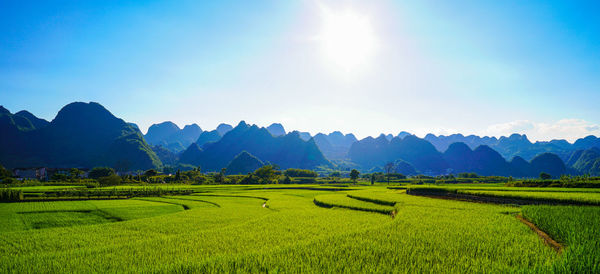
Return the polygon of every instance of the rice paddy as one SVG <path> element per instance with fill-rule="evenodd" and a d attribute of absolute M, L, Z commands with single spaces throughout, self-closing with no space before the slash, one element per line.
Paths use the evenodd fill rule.
<path fill-rule="evenodd" d="M 597 239 L 600 213 L 597 207 L 573 206 L 517 206 L 476 203 L 408 195 L 405 191 L 376 187 L 351 187 L 332 191 L 331 187 L 285 188 L 274 186 L 209 186 L 194 188 L 195 194 L 155 197 L 140 197 L 116 200 L 63 201 L 0 203 L 0 273 L 46 272 L 253 272 L 377 272 L 573 272 L 597 272 L 600 255 Z M 516 218 L 519 213 L 566 246 L 564 252 L 558 253 L 550 247 L 534 232 Z"/>

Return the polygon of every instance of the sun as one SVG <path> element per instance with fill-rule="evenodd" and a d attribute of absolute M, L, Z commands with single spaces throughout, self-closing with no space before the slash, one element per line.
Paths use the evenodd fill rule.
<path fill-rule="evenodd" d="M 377 39 L 369 18 L 350 9 L 346 9 L 341 11 L 335 11 L 321 4 L 320 6 L 322 22 L 321 29 L 317 37 L 321 45 L 322 53 L 327 63 L 332 65 L 338 69 L 345 71 L 352 71 L 357 69 L 368 63 L 375 53 L 377 48 Z"/>

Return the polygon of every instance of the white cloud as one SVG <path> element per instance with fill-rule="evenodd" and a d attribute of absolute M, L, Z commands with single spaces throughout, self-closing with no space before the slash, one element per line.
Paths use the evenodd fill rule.
<path fill-rule="evenodd" d="M 509 135 L 513 133 L 521 133 L 532 130 L 536 127 L 535 123 L 527 120 L 518 120 L 514 121 L 505 123 L 491 125 L 484 131 L 485 135 L 502 136 Z"/>
<path fill-rule="evenodd" d="M 565 139 L 571 142 L 589 135 L 600 135 L 600 125 L 592 123 L 588 121 L 580 119 L 562 119 L 554 122 L 535 122 L 527 120 L 520 120 L 504 123 L 491 125 L 481 132 L 482 135 L 495 136 L 507 136 L 513 133 L 526 134 L 531 141 L 546 141 L 554 139 Z"/>

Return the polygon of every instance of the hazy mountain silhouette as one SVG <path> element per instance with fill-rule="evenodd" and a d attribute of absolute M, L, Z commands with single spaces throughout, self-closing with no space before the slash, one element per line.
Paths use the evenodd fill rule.
<path fill-rule="evenodd" d="M 327 159 L 332 160 L 342 160 L 346 159 L 350 147 L 353 143 L 357 141 L 356 137 L 352 134 L 347 134 L 345 135 L 338 131 L 335 131 L 327 135 L 322 133 L 319 133 L 313 137 L 315 142 Z"/>
<path fill-rule="evenodd" d="M 584 138 L 578 139 L 572 146 L 576 149 L 588 149 L 593 147 L 600 148 L 600 138 L 591 135 Z"/>
<path fill-rule="evenodd" d="M 556 154 L 564 161 L 568 160 L 573 151 L 581 149 L 588 149 L 594 147 L 600 147 L 600 140 L 594 136 L 590 136 L 577 140 L 573 145 L 565 140 L 540 141 L 533 143 L 528 139 L 526 135 L 517 134 L 513 134 L 507 137 L 501 137 L 498 139 L 494 137 L 481 137 L 474 135 L 464 136 L 461 134 L 455 134 L 447 136 L 442 135 L 436 136 L 432 134 L 428 134 L 424 139 L 430 142 L 440 151 L 445 151 L 450 144 L 457 142 L 461 142 L 467 144 L 472 150 L 481 145 L 487 145 L 500 153 L 505 159 L 511 159 L 516 156 L 520 156 L 526 160 L 531 160 L 536 156 L 543 153 L 548 152 Z"/>
<path fill-rule="evenodd" d="M 276 137 L 285 135 L 286 133 L 286 132 L 284 128 L 281 124 L 277 123 L 274 123 L 267 127 L 267 129 L 272 135 Z"/>
<path fill-rule="evenodd" d="M 202 129 L 196 124 L 186 125 L 182 130 L 175 124 L 169 121 L 161 123 L 152 125 L 144 137 L 148 143 L 155 146 L 159 145 L 174 152 L 178 152 L 182 151 L 192 143 L 196 141 L 202 132 Z"/>
<path fill-rule="evenodd" d="M 474 135 L 465 136 L 461 134 L 454 134 L 447 136 L 442 135 L 438 136 L 432 134 L 428 134 L 423 138 L 433 144 L 439 152 L 446 151 L 451 144 L 460 142 L 465 144 L 471 148 L 469 149 L 474 149 L 482 145 L 486 145 L 491 147 L 499 141 L 494 137 L 481 137 Z"/>
<path fill-rule="evenodd" d="M 521 157 L 519 156 L 515 156 L 509 163 L 511 171 L 511 175 L 515 177 L 536 177 L 540 174 L 534 175 L 531 166 L 531 164 Z"/>
<path fill-rule="evenodd" d="M 223 123 L 220 123 L 215 130 L 222 136 L 223 136 L 228 132 L 232 130 L 234 128 L 231 125 Z"/>
<path fill-rule="evenodd" d="M 243 121 L 226 134 L 219 140 L 213 143 L 207 143 L 201 148 L 196 144 L 191 145 L 181 156 L 181 162 L 201 166 L 204 171 L 216 171 L 225 166 L 237 155 L 243 151 L 246 151 L 264 161 L 279 165 L 282 168 L 304 168 L 311 169 L 321 165 L 330 165 L 316 145 L 313 140 L 305 141 L 300 138 L 298 132 L 293 132 L 284 136 L 275 137 L 264 128 L 260 128 L 255 125 L 250 126 Z"/>
<path fill-rule="evenodd" d="M 578 172 L 582 174 L 588 174 L 594 176 L 600 176 L 600 148 L 595 147 L 585 150 L 579 150 L 573 153 L 567 163 L 570 166 Z"/>
<path fill-rule="evenodd" d="M 305 141 L 307 141 L 311 139 L 312 137 L 310 133 L 308 132 L 303 132 L 295 131 L 299 134 L 300 138 L 304 140 Z"/>
<path fill-rule="evenodd" d="M 40 129 L 45 127 L 50 124 L 49 122 L 43 119 L 37 117 L 25 110 L 23 110 L 14 114 L 15 116 L 24 118 L 31 122 L 32 126 L 36 129 Z"/>
<path fill-rule="evenodd" d="M 98 103 L 87 103 L 75 102 L 62 108 L 52 122 L 47 124 L 29 113 L 20 112 L 18 116 L 2 111 L 0 122 L 4 136 L 0 142 L 0 162 L 9 167 L 29 167 L 38 166 L 61 167 L 91 167 L 103 165 L 113 167 L 119 170 L 127 170 L 156 168 L 161 166 L 160 160 L 145 141 L 139 131 L 124 121 L 114 116 Z M 42 126 L 38 130 L 34 125 Z"/>
<path fill-rule="evenodd" d="M 222 138 L 222 135 L 216 130 L 212 130 L 214 131 L 206 131 L 202 132 L 198 138 L 195 143 L 200 147 L 203 147 L 205 144 L 218 141 Z"/>
<path fill-rule="evenodd" d="M 260 162 L 276 164 L 283 168 L 314 168 L 321 165 L 332 166 L 327 159 L 338 160 L 348 166 L 357 167 L 363 170 L 381 170 L 386 163 L 394 163 L 397 171 L 408 175 L 422 173 L 431 175 L 452 173 L 473 172 L 482 175 L 496 175 L 524 177 L 536 177 L 543 171 L 556 177 L 564 173 L 600 174 L 600 139 L 594 136 L 587 136 L 572 144 L 564 140 L 531 143 L 526 135 L 516 134 L 501 138 L 456 134 L 446 136 L 429 134 L 422 139 L 407 132 L 401 132 L 396 136 L 381 134 L 378 138 L 368 137 L 358 141 L 353 134 L 343 134 L 337 130 L 327 135 L 320 133 L 311 138 L 309 133 L 296 131 L 286 134 L 283 125 L 275 123 L 266 128 L 240 122 L 234 129 L 231 125 L 221 124 L 213 131 L 204 131 L 196 124 L 188 125 L 181 129 L 172 122 L 165 122 L 151 126 L 144 138 L 136 125 L 119 119 L 97 103 L 77 103 L 66 105 L 51 122 L 39 118 L 27 111 L 20 111 L 14 114 L 0 105 L 0 163 L 8 167 L 27 167 L 38 166 L 61 167 L 90 167 L 104 165 L 121 170 L 147 169 L 160 167 L 162 162 L 169 165 L 183 163 L 202 166 L 204 171 L 217 171 L 233 163 L 234 171 Z"/>
<path fill-rule="evenodd" d="M 407 136 L 412 135 L 414 135 L 410 133 L 405 131 L 401 131 L 397 136 L 398 138 L 402 139 L 406 137 Z"/>
<path fill-rule="evenodd" d="M 202 132 L 198 137 L 195 142 L 201 149 L 205 144 L 219 141 L 225 134 L 233 129 L 231 125 L 223 123 L 220 123 L 215 130 Z"/>
<path fill-rule="evenodd" d="M 348 154 L 351 160 L 367 169 L 385 165 L 386 163 L 401 160 L 408 162 L 419 172 L 437 174 L 443 173 L 448 167 L 440 152 L 436 150 L 432 144 L 415 136 L 410 135 L 403 138 L 394 137 L 391 141 L 388 141 L 387 136 L 382 134 L 377 138 L 368 137 L 352 144 Z"/>
<path fill-rule="evenodd" d="M 179 159 L 180 163 L 183 163 L 195 165 L 199 165 L 199 160 L 202 156 L 203 149 L 196 143 L 192 143 L 186 150 L 181 153 Z"/>
<path fill-rule="evenodd" d="M 247 174 L 252 172 L 264 165 L 264 163 L 260 160 L 251 154 L 246 151 L 243 151 L 235 157 L 226 167 L 226 174 L 230 175 L 233 174 Z"/>
<path fill-rule="evenodd" d="M 363 139 L 352 144 L 349 150 L 348 154 L 348 158 L 353 162 L 361 166 L 366 170 L 370 169 L 374 167 L 381 167 L 391 160 L 389 159 L 392 158 L 388 154 L 389 141 L 385 138 L 384 134 L 379 136 L 380 137 L 374 138 L 370 136 Z"/>
<path fill-rule="evenodd" d="M 147 142 L 150 144 L 156 145 L 157 144 L 180 131 L 180 129 L 174 122 L 166 121 L 161 123 L 150 126 L 146 135 L 144 136 Z"/>
<path fill-rule="evenodd" d="M 472 170 L 469 172 L 474 172 L 480 175 L 488 176 L 492 175 L 507 176 L 513 175 L 512 174 L 509 163 L 496 151 L 486 145 L 482 145 L 473 150 L 472 165 Z"/>
<path fill-rule="evenodd" d="M 396 137 L 388 142 L 386 136 L 382 134 L 377 138 L 368 137 L 353 144 L 349 152 L 349 157 L 354 163 L 358 164 L 365 170 L 382 167 L 389 162 L 403 161 L 415 168 L 416 172 L 434 175 L 441 174 L 471 172 L 487 176 L 493 175 L 502 176 L 537 177 L 542 171 L 557 177 L 568 172 L 564 163 L 556 154 L 544 153 L 537 156 L 530 162 L 518 156 L 513 158 L 511 162 L 507 162 L 499 152 L 486 145 L 480 145 L 473 150 L 467 144 L 460 142 L 450 144 L 442 155 L 430 142 L 412 135 L 406 135 L 403 139 Z M 526 136 L 513 136 L 513 138 L 506 138 L 503 142 L 508 142 L 512 144 L 527 143 Z"/>
<path fill-rule="evenodd" d="M 415 175 L 418 173 L 417 172 L 413 166 L 409 163 L 405 161 L 401 160 L 398 160 L 394 161 L 394 173 L 399 173 L 405 175 Z"/>
<path fill-rule="evenodd" d="M 444 153 L 444 159 L 448 162 L 450 167 L 454 173 L 458 173 L 467 172 L 473 170 L 474 161 L 474 157 L 473 152 L 470 147 L 465 144 L 466 143 L 458 142 L 450 145 Z"/>
<path fill-rule="evenodd" d="M 533 158 L 530 163 L 531 164 L 532 174 L 533 175 L 537 174 L 538 175 L 543 172 L 550 174 L 554 177 L 558 177 L 566 173 L 567 169 L 564 163 L 556 154 L 550 153 L 543 153 Z"/>
<path fill-rule="evenodd" d="M 161 161 L 163 165 L 167 165 L 172 166 L 176 165 L 179 161 L 179 155 L 176 153 L 162 146 L 158 145 L 159 146 L 152 146 L 152 149 Z"/>

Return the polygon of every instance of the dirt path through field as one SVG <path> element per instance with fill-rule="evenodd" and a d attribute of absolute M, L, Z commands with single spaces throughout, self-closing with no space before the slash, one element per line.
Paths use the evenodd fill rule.
<path fill-rule="evenodd" d="M 559 253 L 561 253 L 564 247 L 559 243 L 553 239 L 546 233 L 538 228 L 536 225 L 531 222 L 527 220 L 521 215 L 517 215 L 516 218 L 520 221 L 526 225 L 535 232 L 543 239 L 545 243 L 554 249 Z"/>

